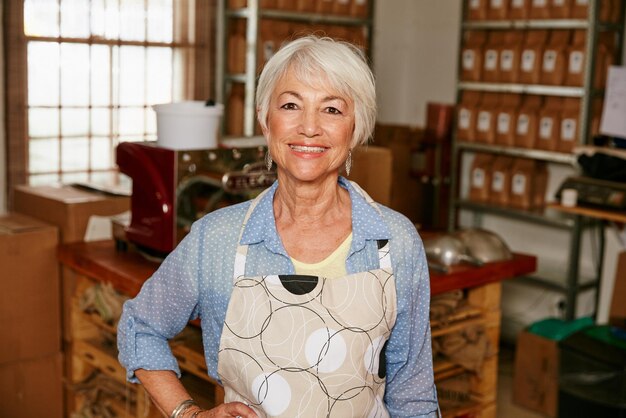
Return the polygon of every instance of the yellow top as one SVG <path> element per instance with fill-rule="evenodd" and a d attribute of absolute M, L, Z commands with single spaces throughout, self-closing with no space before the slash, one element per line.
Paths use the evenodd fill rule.
<path fill-rule="evenodd" d="M 304 263 L 292 258 L 291 259 L 295 269 L 296 274 L 303 275 L 309 275 L 330 278 L 335 278 L 347 275 L 347 271 L 345 266 L 345 262 L 352 242 L 352 233 L 350 233 L 343 243 L 332 253 L 325 259 L 316 263 Z"/>

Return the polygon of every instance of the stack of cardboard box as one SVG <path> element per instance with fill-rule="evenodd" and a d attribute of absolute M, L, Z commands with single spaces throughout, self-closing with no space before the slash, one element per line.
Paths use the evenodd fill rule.
<path fill-rule="evenodd" d="M 59 278 L 56 252 L 58 231 L 56 227 L 23 215 L 11 214 L 0 217 L 0 333 L 2 340 L 0 347 L 0 416 L 16 418 L 38 417 L 61 418 L 63 413 L 62 392 L 62 360 L 60 331 Z"/>

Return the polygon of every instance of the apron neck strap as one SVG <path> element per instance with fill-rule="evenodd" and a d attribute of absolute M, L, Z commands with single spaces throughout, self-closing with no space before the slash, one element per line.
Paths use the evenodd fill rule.
<path fill-rule="evenodd" d="M 245 276 L 245 268 L 248 249 L 249 245 L 242 245 L 241 242 L 246 225 L 252 213 L 264 196 L 271 190 L 267 188 L 252 201 L 244 219 L 239 236 L 237 249 L 235 257 L 234 274 L 233 280 L 236 281 Z M 388 240 L 378 240 L 378 250 L 380 269 L 391 269 L 391 262 L 389 250 L 389 244 Z M 359 194 L 375 209 L 382 215 L 382 212 L 378 205 L 357 183 L 350 181 L 353 188 Z"/>

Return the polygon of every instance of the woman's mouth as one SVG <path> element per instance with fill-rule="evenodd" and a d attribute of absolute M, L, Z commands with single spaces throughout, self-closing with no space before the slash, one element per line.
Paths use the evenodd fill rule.
<path fill-rule="evenodd" d="M 294 145 L 289 145 L 291 149 L 297 152 L 308 153 L 322 153 L 326 151 L 325 147 L 316 146 Z"/>

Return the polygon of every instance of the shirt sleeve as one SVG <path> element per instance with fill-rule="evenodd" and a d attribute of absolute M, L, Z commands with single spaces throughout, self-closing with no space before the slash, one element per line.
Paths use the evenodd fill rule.
<path fill-rule="evenodd" d="M 188 321 L 198 316 L 198 243 L 199 228 L 194 226 L 191 231 L 177 247 L 163 262 L 153 276 L 144 283 L 139 294 L 134 298 L 125 302 L 118 326 L 118 339 L 119 361 L 127 369 L 127 378 L 130 382 L 138 383 L 134 373 L 136 369 L 157 370 L 173 370 L 180 378 L 180 369 L 167 341 L 176 336 L 187 325 Z"/>
<path fill-rule="evenodd" d="M 434 382 L 429 314 L 430 300 L 430 282 L 426 258 L 422 241 L 415 232 L 414 239 L 410 240 L 400 262 L 394 265 L 398 298 L 398 312 L 396 322 L 389 341 L 386 353 L 387 371 L 385 402 L 391 417 L 439 417 L 439 411 L 436 390 Z"/>

